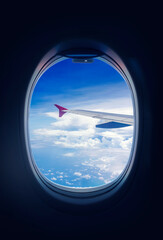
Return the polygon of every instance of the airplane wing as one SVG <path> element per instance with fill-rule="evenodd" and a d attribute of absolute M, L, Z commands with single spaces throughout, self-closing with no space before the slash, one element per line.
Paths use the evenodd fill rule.
<path fill-rule="evenodd" d="M 59 110 L 59 117 L 61 117 L 66 113 L 70 113 L 80 115 L 82 115 L 94 118 L 101 119 L 105 121 L 104 123 L 96 125 L 96 127 L 101 128 L 117 128 L 126 127 L 132 125 L 133 125 L 134 120 L 132 115 L 117 114 L 113 113 L 100 112 L 84 110 L 70 110 L 66 108 L 60 106 L 56 104 L 54 104 Z"/>

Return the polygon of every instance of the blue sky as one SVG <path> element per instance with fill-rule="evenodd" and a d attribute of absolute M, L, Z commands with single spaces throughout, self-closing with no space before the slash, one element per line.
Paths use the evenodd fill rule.
<path fill-rule="evenodd" d="M 56 64 L 50 68 L 41 76 L 34 89 L 31 101 L 29 119 L 30 139 L 33 156 L 40 171 L 50 180 L 58 184 L 70 187 L 92 187 L 106 184 L 114 180 L 123 170 L 128 160 L 131 150 L 133 134 L 133 127 L 129 127 L 116 129 L 99 129 L 94 126 L 101 121 L 89 117 L 66 114 L 61 118 L 58 117 L 58 111 L 54 106 L 55 103 L 70 109 L 80 109 L 127 114 L 133 114 L 133 110 L 130 92 L 124 80 L 117 71 L 107 64 L 97 59 L 92 63 L 73 63 L 71 59 L 67 59 Z"/>

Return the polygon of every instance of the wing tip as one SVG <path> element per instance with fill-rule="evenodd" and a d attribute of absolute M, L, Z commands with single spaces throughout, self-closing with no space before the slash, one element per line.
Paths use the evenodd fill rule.
<path fill-rule="evenodd" d="M 67 111 L 64 110 L 68 110 L 68 109 L 61 106 L 57 104 L 54 104 L 54 106 L 56 106 L 58 108 L 59 112 L 59 117 L 62 117 Z"/>

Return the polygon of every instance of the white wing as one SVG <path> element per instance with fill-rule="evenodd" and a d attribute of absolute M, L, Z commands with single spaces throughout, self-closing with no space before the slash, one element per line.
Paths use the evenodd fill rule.
<path fill-rule="evenodd" d="M 66 113 L 70 113 L 74 114 L 87 116 L 89 117 L 101 119 L 105 120 L 105 123 L 96 125 L 96 127 L 105 128 L 115 128 L 124 127 L 128 126 L 133 125 L 134 121 L 133 116 L 131 115 L 118 114 L 112 113 L 100 112 L 84 110 L 70 110 L 62 107 L 56 104 L 55 105 L 59 110 L 59 117 L 61 117 Z"/>

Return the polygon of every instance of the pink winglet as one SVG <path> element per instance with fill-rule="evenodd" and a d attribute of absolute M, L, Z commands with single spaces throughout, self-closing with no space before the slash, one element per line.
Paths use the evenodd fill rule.
<path fill-rule="evenodd" d="M 69 110 L 65 108 L 56 104 L 54 104 L 59 110 L 59 117 L 61 117 L 67 112 L 65 111 L 63 110 Z"/>

